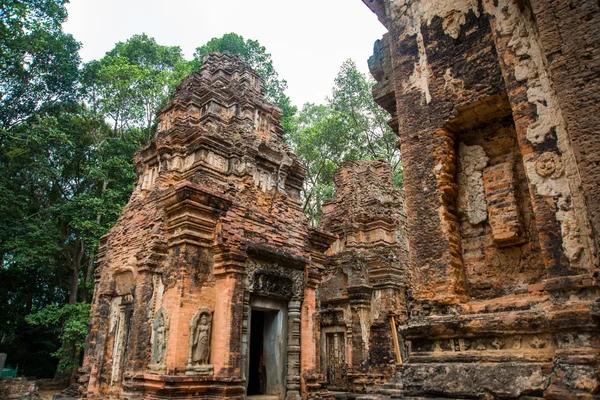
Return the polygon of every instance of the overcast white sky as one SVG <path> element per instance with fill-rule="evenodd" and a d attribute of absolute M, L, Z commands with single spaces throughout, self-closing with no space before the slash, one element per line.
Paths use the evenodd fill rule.
<path fill-rule="evenodd" d="M 63 28 L 84 45 L 81 54 L 84 62 L 101 57 L 119 41 L 125 41 L 134 34 L 145 33 L 155 38 L 160 45 L 180 45 L 186 58 L 191 59 L 195 49 L 214 37 L 219 37 L 228 32 L 235 32 L 247 39 L 257 39 L 272 55 L 274 65 L 280 76 L 288 81 L 288 94 L 294 103 L 299 106 L 306 102 L 322 103 L 333 87 L 333 81 L 343 61 L 349 58 L 354 59 L 361 71 L 368 73 L 367 60 L 372 53 L 374 42 L 382 36 L 385 30 L 376 17 L 360 0 L 111 0 L 71 0 L 68 6 L 69 19 Z"/>

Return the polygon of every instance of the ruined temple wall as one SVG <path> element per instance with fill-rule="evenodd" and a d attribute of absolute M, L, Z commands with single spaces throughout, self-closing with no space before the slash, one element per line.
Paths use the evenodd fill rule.
<path fill-rule="evenodd" d="M 592 235 L 590 212 L 585 203 L 580 174 L 564 112 L 560 106 L 533 14 L 529 6 L 505 2 L 498 4 L 485 3 L 486 10 L 491 16 L 490 21 L 495 33 L 495 41 L 504 75 L 515 121 L 519 141 L 532 196 L 532 201 L 536 215 L 546 215 L 545 222 L 539 224 L 540 238 L 544 260 L 550 276 L 562 275 L 593 270 L 598 267 L 597 251 Z"/>
<path fill-rule="evenodd" d="M 570 1 L 572 2 L 531 0 L 530 2 L 542 50 L 557 98 L 565 120 L 582 183 L 586 200 L 596 238 L 596 246 L 599 247 L 600 211 L 600 161 L 600 145 L 598 141 L 597 128 L 600 123 L 600 116 L 597 108 L 600 101 L 600 28 L 600 6 L 595 2 L 590 0 Z"/>
<path fill-rule="evenodd" d="M 597 263 L 590 220 L 571 143 L 542 50 L 542 45 L 529 8 L 513 2 L 444 1 L 440 2 L 399 1 L 371 4 L 390 31 L 371 63 L 375 75 L 380 75 L 374 94 L 381 105 L 390 110 L 390 91 L 393 95 L 406 179 L 422 185 L 407 185 L 406 191 L 409 227 L 422 227 L 411 231 L 412 263 L 423 267 L 416 272 L 431 279 L 429 286 L 416 289 L 425 297 L 448 298 L 463 295 L 471 290 L 465 286 L 466 271 L 474 266 L 465 265 L 465 247 L 470 248 L 478 239 L 464 240 L 458 219 L 457 191 L 465 189 L 457 180 L 457 153 L 461 142 L 468 141 L 469 131 L 508 118 L 508 128 L 514 130 L 516 158 L 512 165 L 520 186 L 526 185 L 530 199 L 519 200 L 525 208 L 518 211 L 520 221 L 505 221 L 508 225 L 490 220 L 499 229 L 516 229 L 519 224 L 525 228 L 523 234 L 534 241 L 542 256 L 532 255 L 539 267 L 555 275 L 574 273 L 569 271 L 594 269 Z M 532 213 L 539 216 L 534 225 L 524 221 Z M 430 244 L 440 228 L 444 233 L 442 240 Z M 536 277 L 521 279 L 521 284 L 535 283 Z M 385 65 L 383 53 L 389 53 L 391 65 Z M 490 235 L 480 235 L 484 242 L 490 240 Z M 486 259 L 488 263 L 496 257 L 491 253 Z"/>
<path fill-rule="evenodd" d="M 364 0 L 390 32 L 375 44 L 375 51 L 368 64 L 376 80 L 374 99 L 391 114 L 390 126 L 397 127 L 405 174 L 412 298 L 406 322 L 398 327 L 408 354 L 393 380 L 404 396 L 493 396 L 515 398 L 526 394 L 547 398 L 588 398 L 598 391 L 597 367 L 600 354 L 597 333 L 598 275 L 596 204 L 596 156 L 599 152 L 595 119 L 598 112 L 597 54 L 598 4 L 590 1 L 556 2 L 499 0 L 393 1 Z"/>
<path fill-rule="evenodd" d="M 457 109 L 493 96 L 500 96 L 503 90 L 503 83 L 492 43 L 489 22 L 478 17 L 477 9 L 465 5 L 465 13 L 452 13 L 454 5 L 447 2 L 436 2 L 425 16 L 420 16 L 420 4 L 414 3 L 405 4 L 387 2 L 389 25 L 394 27 L 388 38 L 392 68 L 388 73 L 390 84 L 393 88 L 405 177 L 408 182 L 419 182 L 419 185 L 406 184 L 406 201 L 411 253 L 411 264 L 416 266 L 415 291 L 424 297 L 451 298 L 466 294 L 461 253 L 458 221 L 456 217 L 456 158 L 455 149 L 458 145 L 455 135 L 445 127 L 446 122 L 454 117 Z M 455 47 L 454 40 L 445 30 L 456 36 L 460 26 L 470 34 Z M 446 21 L 435 13 L 451 12 L 450 18 Z M 429 28 L 421 30 L 421 23 Z M 477 64 L 470 63 L 477 58 Z"/>

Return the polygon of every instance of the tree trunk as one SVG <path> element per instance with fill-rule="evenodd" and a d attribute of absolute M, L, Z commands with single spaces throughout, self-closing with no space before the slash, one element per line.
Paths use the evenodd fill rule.
<path fill-rule="evenodd" d="M 75 254 L 72 256 L 70 283 L 69 304 L 73 304 L 77 303 L 78 291 L 78 281 L 79 273 L 81 270 L 81 262 L 83 257 L 84 249 L 84 245 L 82 240 L 78 236 L 76 240 L 77 245 L 75 247 Z"/>
<path fill-rule="evenodd" d="M 87 285 L 91 281 L 94 270 L 95 254 L 90 254 L 89 256 L 87 268 L 86 273 L 84 280 L 84 289 L 82 295 L 82 301 L 86 303 L 88 295 Z M 105 180 L 103 184 L 100 197 L 103 195 L 107 187 L 108 182 Z M 101 221 L 101 215 L 97 213 L 96 220 L 97 225 L 99 225 Z"/>
<path fill-rule="evenodd" d="M 74 304 L 77 302 L 78 286 L 78 278 L 79 270 L 73 266 L 71 269 L 70 284 L 69 304 Z"/>

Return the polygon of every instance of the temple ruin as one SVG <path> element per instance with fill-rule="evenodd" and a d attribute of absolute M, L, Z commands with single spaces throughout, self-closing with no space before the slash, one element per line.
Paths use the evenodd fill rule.
<path fill-rule="evenodd" d="M 375 101 L 391 114 L 390 124 L 397 132 L 404 168 L 411 296 L 406 321 L 397 328 L 407 355 L 381 393 L 400 398 L 501 398 L 596 399 L 600 391 L 600 361 L 598 259 L 600 223 L 600 142 L 597 129 L 600 116 L 600 28 L 600 7 L 592 1 L 520 0 L 363 0 L 389 31 L 377 44 L 368 65 L 377 82 L 373 92 Z"/>
<path fill-rule="evenodd" d="M 102 241 L 84 368 L 88 374 L 87 398 L 241 398 L 253 394 L 292 399 L 319 388 L 317 288 L 324 266 L 325 252 L 335 237 L 309 227 L 300 205 L 300 190 L 306 171 L 282 140 L 281 111 L 264 101 L 262 80 L 236 56 L 212 53 L 205 58 L 202 70 L 189 76 L 177 89 L 172 103 L 159 112 L 156 139 L 136 153 L 137 186 L 119 221 Z"/>
<path fill-rule="evenodd" d="M 404 213 L 403 193 L 394 187 L 391 166 L 383 160 L 375 161 L 347 161 L 336 173 L 334 179 L 336 189 L 334 198 L 323 205 L 323 217 L 319 225 L 323 229 L 334 234 L 337 238 L 328 251 L 328 260 L 319 289 L 320 300 L 321 350 L 321 370 L 328 389 L 332 391 L 359 392 L 382 385 L 392 377 L 397 363 L 402 359 L 395 325 L 406 323 L 409 280 L 406 217 Z"/>
<path fill-rule="evenodd" d="M 281 110 L 265 101 L 261 78 L 235 55 L 212 53 L 205 57 L 201 72 L 191 74 L 177 89 L 173 101 L 159 112 L 156 139 L 136 153 L 137 185 L 119 221 L 102 240 L 82 379 L 88 399 L 242 399 L 254 396 L 284 399 L 597 399 L 600 395 L 600 298 L 598 250 L 600 238 L 600 5 L 590 0 L 363 0 L 389 31 L 376 45 L 368 66 L 377 82 L 373 90 L 374 100 L 390 114 L 389 124 L 398 135 L 406 187 L 394 188 L 391 167 L 384 161 L 348 161 L 335 174 L 336 193 L 325 205 L 319 228 L 310 228 L 299 203 L 305 169 L 283 140 Z"/>

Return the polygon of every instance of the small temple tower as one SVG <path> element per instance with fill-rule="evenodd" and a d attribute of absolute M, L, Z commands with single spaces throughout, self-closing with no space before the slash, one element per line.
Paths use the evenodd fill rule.
<path fill-rule="evenodd" d="M 371 391 L 389 381 L 402 357 L 400 345 L 396 329 L 396 323 L 405 323 L 407 313 L 407 290 L 409 286 L 409 277 L 406 221 L 403 192 L 394 187 L 391 166 L 384 160 L 371 161 L 348 161 L 339 168 L 334 177 L 336 191 L 333 199 L 323 205 L 324 212 L 320 226 L 338 237 L 328 252 L 328 263 L 319 289 L 321 304 L 321 369 L 329 389 L 360 392 L 366 387 Z"/>
<path fill-rule="evenodd" d="M 277 396 L 281 399 L 298 399 L 319 388 L 319 331 L 316 288 L 319 284 L 327 249 L 335 237 L 309 228 L 300 206 L 300 191 L 306 172 L 296 156 L 282 141 L 281 110 L 265 101 L 262 80 L 240 58 L 227 54 L 211 53 L 205 57 L 202 70 L 187 77 L 176 91 L 172 102 L 158 113 L 158 130 L 154 140 L 135 154 L 138 183 L 118 222 L 102 240 L 84 366 L 88 377 L 87 394 L 89 399 L 222 398 L 239 399 L 252 394 Z"/>

